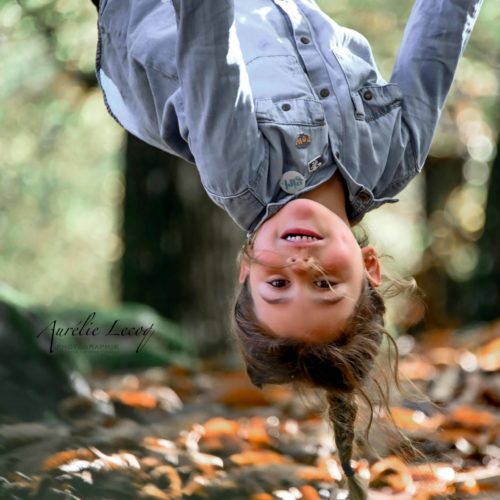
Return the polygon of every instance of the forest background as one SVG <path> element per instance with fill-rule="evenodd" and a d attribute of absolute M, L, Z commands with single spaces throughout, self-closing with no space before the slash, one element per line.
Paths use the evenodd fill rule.
<path fill-rule="evenodd" d="M 213 353 L 228 346 L 227 317 L 236 275 L 235 256 L 245 237 L 226 215 L 209 201 L 199 184 L 196 169 L 128 137 L 107 113 L 95 80 L 96 12 L 90 1 L 66 0 L 0 0 L 0 289 L 3 298 L 24 297 L 44 308 L 116 309 L 122 301 L 144 303 L 186 328 L 202 353 Z M 415 275 L 427 298 L 425 327 L 457 325 L 472 321 L 489 321 L 498 316 L 500 300 L 500 261 L 498 228 L 500 224 L 499 103 L 500 70 L 500 4 L 486 1 L 462 61 L 423 175 L 419 176 L 401 195 L 401 202 L 368 215 L 363 225 L 382 253 L 392 256 L 385 265 L 404 275 Z M 369 39 L 382 74 L 388 80 L 412 2 L 408 0 L 325 0 L 318 2 L 338 23 L 357 29 Z M 394 330 L 422 318 L 422 307 L 397 302 L 389 318 Z"/>

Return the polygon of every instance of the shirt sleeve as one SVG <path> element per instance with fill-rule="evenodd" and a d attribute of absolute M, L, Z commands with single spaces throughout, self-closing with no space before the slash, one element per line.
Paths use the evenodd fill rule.
<path fill-rule="evenodd" d="M 390 82 L 399 84 L 404 97 L 403 108 L 403 120 L 408 128 L 418 170 L 422 168 L 429 151 L 434 133 L 460 58 L 467 43 L 481 6 L 483 0 L 416 0 L 408 22 Z"/>
<path fill-rule="evenodd" d="M 184 100 L 186 123 L 189 130 L 189 144 L 206 190 L 218 196 L 233 196 L 250 185 L 260 170 L 267 162 L 267 149 L 257 123 L 249 80 L 236 32 L 233 0 L 173 0 L 178 26 L 178 35 L 176 57 L 177 69 Z"/>

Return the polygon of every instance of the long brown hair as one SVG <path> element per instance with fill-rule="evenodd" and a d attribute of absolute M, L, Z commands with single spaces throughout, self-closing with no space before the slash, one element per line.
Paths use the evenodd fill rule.
<path fill-rule="evenodd" d="M 247 277 L 235 301 L 233 323 L 237 339 L 250 379 L 254 385 L 293 383 L 299 385 L 325 389 L 329 411 L 328 416 L 334 430 L 335 439 L 341 464 L 348 480 L 351 499 L 366 499 L 366 489 L 355 475 L 350 463 L 352 454 L 355 423 L 357 412 L 357 399 L 360 395 L 367 402 L 373 416 L 373 411 L 370 397 L 365 392 L 364 387 L 379 351 L 384 335 L 388 335 L 384 326 L 385 305 L 381 294 L 366 280 L 352 316 L 337 340 L 323 344 L 306 343 L 275 336 L 259 323 L 255 315 L 253 302 Z"/>

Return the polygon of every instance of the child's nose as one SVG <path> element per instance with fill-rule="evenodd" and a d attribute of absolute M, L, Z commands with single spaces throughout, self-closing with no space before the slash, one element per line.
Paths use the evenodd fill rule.
<path fill-rule="evenodd" d="M 307 257 L 294 256 L 287 258 L 287 264 L 294 267 L 295 268 L 303 270 L 307 270 L 311 268 L 313 260 L 311 257 L 307 256 Z"/>

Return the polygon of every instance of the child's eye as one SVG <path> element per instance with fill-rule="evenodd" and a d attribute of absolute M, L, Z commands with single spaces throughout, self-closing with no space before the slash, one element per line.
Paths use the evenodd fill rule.
<path fill-rule="evenodd" d="M 330 289 L 335 287 L 336 285 L 336 283 L 332 281 L 328 280 L 317 280 L 319 281 L 315 281 L 315 285 L 319 288 L 324 289 Z"/>
<path fill-rule="evenodd" d="M 277 288 L 282 288 L 286 286 L 288 282 L 284 279 L 276 279 L 268 282 L 272 287 Z"/>

